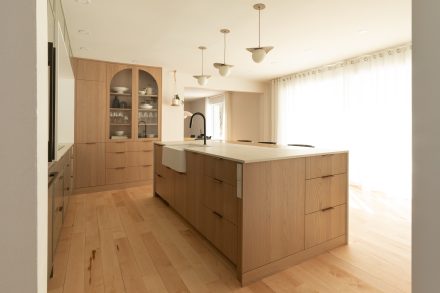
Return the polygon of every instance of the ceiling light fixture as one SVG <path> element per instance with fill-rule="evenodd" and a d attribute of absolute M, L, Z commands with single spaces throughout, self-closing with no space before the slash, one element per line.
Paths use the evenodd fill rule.
<path fill-rule="evenodd" d="M 202 86 L 206 85 L 208 83 L 208 79 L 212 76 L 208 75 L 204 75 L 203 67 L 204 63 L 204 50 L 208 49 L 207 48 L 203 46 L 199 46 L 198 49 L 200 49 L 202 53 L 202 73 L 203 74 L 199 75 L 192 76 L 197 79 L 198 84 Z"/>
<path fill-rule="evenodd" d="M 258 63 L 262 62 L 269 51 L 270 51 L 275 47 L 269 46 L 265 47 L 261 47 L 261 42 L 260 44 L 261 36 L 261 10 L 265 9 L 265 4 L 259 3 L 253 6 L 254 10 L 258 10 L 259 16 L 258 37 L 259 35 L 258 47 L 254 48 L 247 48 L 248 51 L 252 53 L 252 58 L 254 62 Z"/>
<path fill-rule="evenodd" d="M 224 33 L 224 58 L 223 63 L 214 63 L 213 66 L 219 70 L 219 73 L 220 75 L 225 77 L 229 75 L 231 70 L 230 69 L 234 66 L 226 64 L 226 34 L 230 33 L 230 30 L 228 29 L 221 29 L 220 31 L 223 35 Z"/>
<path fill-rule="evenodd" d="M 84 29 L 80 29 L 79 31 L 78 29 L 78 33 L 84 35 L 89 35 L 90 34 L 89 31 L 88 31 Z"/>
<path fill-rule="evenodd" d="M 75 0 L 77 3 L 82 4 L 90 4 L 91 2 L 91 0 Z"/>

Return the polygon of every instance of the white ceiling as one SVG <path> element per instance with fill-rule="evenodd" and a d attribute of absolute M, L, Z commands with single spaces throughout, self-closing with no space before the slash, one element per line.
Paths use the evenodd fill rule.
<path fill-rule="evenodd" d="M 212 75 L 218 74 L 212 64 L 223 60 L 223 35 L 218 31 L 222 28 L 229 28 L 231 32 L 228 37 L 227 63 L 235 65 L 231 76 L 259 80 L 268 79 L 372 51 L 411 41 L 411 0 L 263 0 L 267 7 L 262 13 L 262 46 L 275 46 L 262 64 L 253 64 L 250 54 L 244 48 L 257 46 L 258 38 L 258 14 L 251 6 L 260 1 L 242 0 L 107 0 L 91 0 L 91 4 L 85 5 L 73 0 L 63 0 L 63 4 L 74 55 L 80 57 L 123 62 L 130 62 L 170 68 L 195 75 L 200 73 L 201 56 L 197 47 L 202 44 L 208 47 L 205 56 L 205 72 Z M 87 30 L 90 34 L 80 34 L 78 30 Z"/>

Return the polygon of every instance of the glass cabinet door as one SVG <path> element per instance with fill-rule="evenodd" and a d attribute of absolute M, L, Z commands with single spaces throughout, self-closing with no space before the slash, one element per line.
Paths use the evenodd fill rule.
<path fill-rule="evenodd" d="M 156 81 L 151 74 L 141 69 L 139 70 L 138 95 L 138 139 L 147 138 L 157 138 L 158 136 L 159 107 L 158 102 L 158 85 Z"/>
<path fill-rule="evenodd" d="M 133 98 L 132 93 L 132 69 L 125 69 L 118 72 L 112 79 L 110 84 L 109 105 L 110 109 L 109 114 L 109 137 L 111 140 L 126 139 L 132 139 L 132 104 Z"/>

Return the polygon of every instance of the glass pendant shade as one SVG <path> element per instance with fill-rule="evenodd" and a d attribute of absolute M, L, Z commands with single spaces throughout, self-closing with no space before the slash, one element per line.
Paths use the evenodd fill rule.
<path fill-rule="evenodd" d="M 258 32 L 259 39 L 258 42 L 258 47 L 251 48 L 247 48 L 248 51 L 252 53 L 252 57 L 253 61 L 257 63 L 261 63 L 265 58 L 266 56 L 273 48 L 272 46 L 262 47 L 261 46 L 261 41 L 260 43 L 261 37 L 261 10 L 265 9 L 265 5 L 261 3 L 257 4 L 256 4 L 252 7 L 257 10 L 258 10 L 259 14 L 259 20 L 258 25 L 259 23 Z"/>
<path fill-rule="evenodd" d="M 224 54 L 223 63 L 214 63 L 213 66 L 219 70 L 219 74 L 224 77 L 228 76 L 230 73 L 233 66 L 233 65 L 226 64 L 226 34 L 230 33 L 230 30 L 228 29 L 221 29 L 220 31 L 223 35 L 224 33 Z"/>
<path fill-rule="evenodd" d="M 205 48 L 207 47 L 201 46 L 199 48 L 202 52 L 202 73 L 201 75 L 197 75 L 193 76 L 197 81 L 199 85 L 204 86 L 208 83 L 208 79 L 212 76 L 208 75 L 204 75 L 203 66 L 204 62 L 204 58 L 203 51 L 207 49 Z"/>

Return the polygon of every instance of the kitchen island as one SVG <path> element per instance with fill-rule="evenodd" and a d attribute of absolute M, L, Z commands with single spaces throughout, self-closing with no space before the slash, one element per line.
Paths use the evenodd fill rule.
<path fill-rule="evenodd" d="M 219 142 L 209 142 L 207 147 L 198 142 L 190 143 L 186 141 L 169 143 L 156 142 L 154 148 L 154 192 L 164 200 L 220 251 L 227 258 L 235 265 L 238 279 L 244 285 L 298 263 L 306 259 L 347 243 L 348 239 L 348 152 L 344 151 L 297 147 L 275 147 L 248 145 Z"/>

